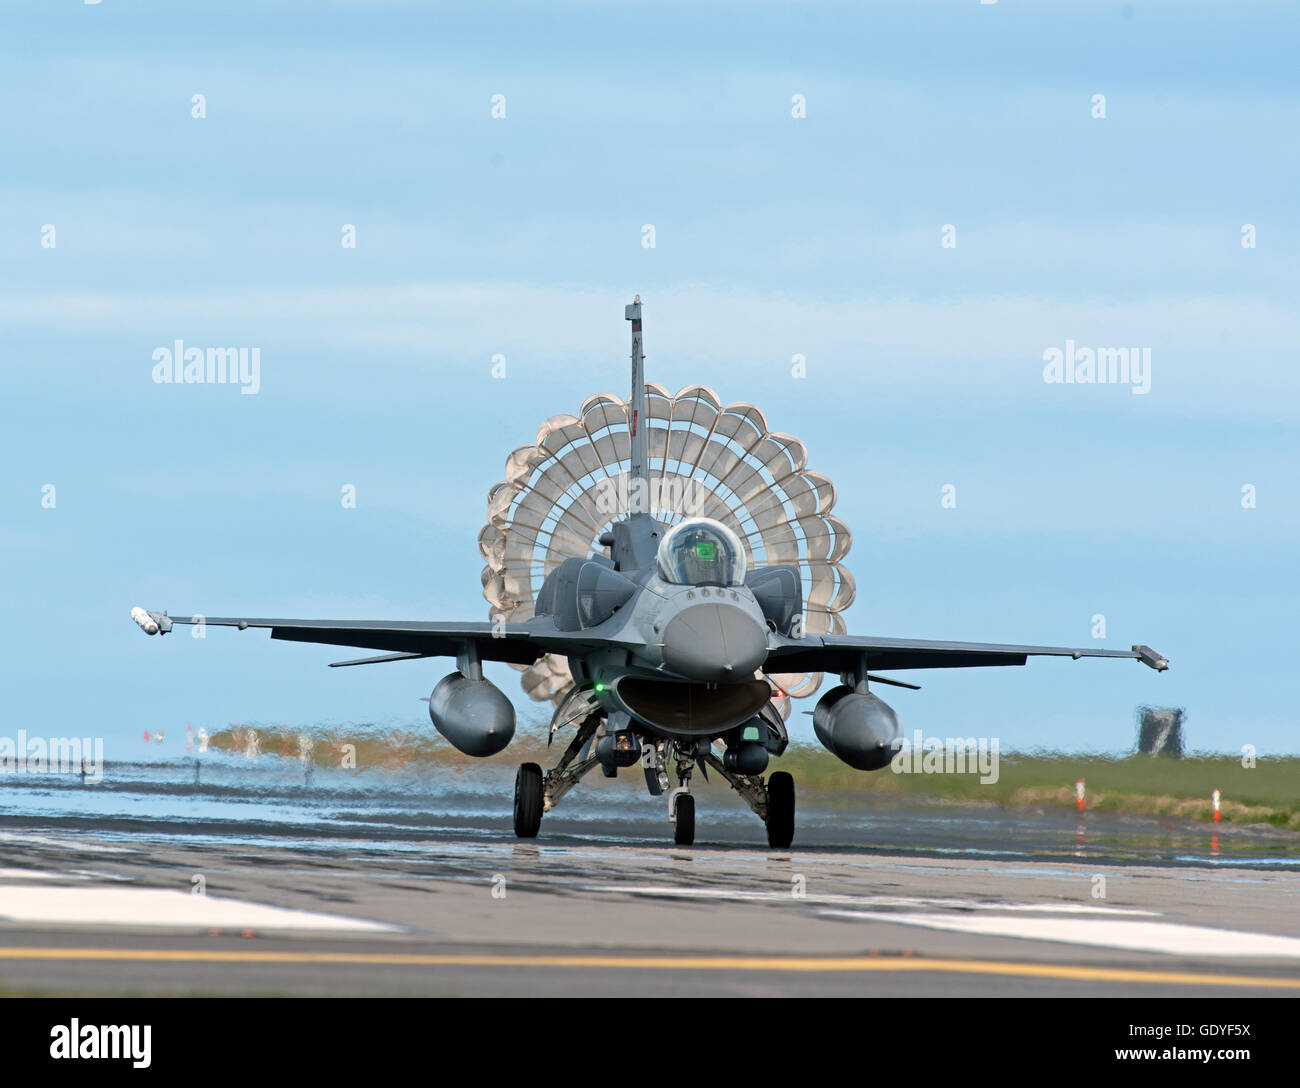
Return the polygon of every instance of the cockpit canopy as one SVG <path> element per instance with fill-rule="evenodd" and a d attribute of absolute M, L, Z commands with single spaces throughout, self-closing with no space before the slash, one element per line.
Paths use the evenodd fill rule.
<path fill-rule="evenodd" d="M 659 546 L 657 558 L 660 577 L 669 582 L 682 585 L 709 585 L 730 586 L 742 584 L 746 576 L 747 566 L 744 548 L 737 534 L 719 522 L 706 518 L 690 518 L 676 525 L 664 537 Z"/>

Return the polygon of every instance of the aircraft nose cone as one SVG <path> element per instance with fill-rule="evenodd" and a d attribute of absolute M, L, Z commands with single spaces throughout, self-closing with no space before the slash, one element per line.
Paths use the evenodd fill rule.
<path fill-rule="evenodd" d="M 663 633 L 663 659 L 668 668 L 679 674 L 693 679 L 713 682 L 750 679 L 754 671 L 762 665 L 767 655 L 766 634 L 761 625 L 745 611 L 732 605 L 708 603 L 689 606 L 669 622 Z"/>

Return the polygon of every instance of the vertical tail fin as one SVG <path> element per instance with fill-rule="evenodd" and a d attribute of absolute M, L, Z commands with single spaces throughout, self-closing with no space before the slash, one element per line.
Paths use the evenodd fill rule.
<path fill-rule="evenodd" d="M 629 405 L 629 423 L 631 446 L 631 475 L 628 494 L 633 498 L 630 513 L 648 513 L 649 499 L 647 422 L 642 335 L 641 302 L 638 294 L 632 304 L 625 306 L 625 319 L 632 323 L 632 387 Z"/>

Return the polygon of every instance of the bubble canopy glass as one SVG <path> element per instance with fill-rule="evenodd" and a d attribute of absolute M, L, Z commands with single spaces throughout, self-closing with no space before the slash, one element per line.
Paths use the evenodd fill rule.
<path fill-rule="evenodd" d="M 723 524 L 707 518 L 692 518 L 679 523 L 665 535 L 658 549 L 658 572 L 665 581 L 682 585 L 709 585 L 730 586 L 743 584 L 747 568 L 744 548 L 738 536 Z"/>

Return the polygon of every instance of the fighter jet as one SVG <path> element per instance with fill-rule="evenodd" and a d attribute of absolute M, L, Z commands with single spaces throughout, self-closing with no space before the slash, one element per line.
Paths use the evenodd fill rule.
<path fill-rule="evenodd" d="M 167 634 L 176 623 L 270 629 L 272 639 L 380 650 L 381 655 L 332 663 L 336 667 L 438 657 L 455 658 L 456 668 L 433 688 L 428 709 L 434 727 L 459 751 L 478 758 L 498 754 L 515 733 L 515 706 L 483 673 L 484 661 L 530 666 L 547 654 L 565 659 L 573 681 L 557 698 L 549 736 L 576 725 L 572 739 L 549 771 L 530 761 L 518 767 L 514 793 L 514 832 L 520 839 L 537 837 L 544 814 L 595 767 L 609 777 L 640 763 L 650 795 L 668 794 L 668 813 L 678 845 L 691 845 L 696 837 L 692 773 L 711 769 L 728 782 L 764 823 L 770 847 L 789 848 L 795 831 L 795 787 L 790 773 L 765 773 L 790 742 L 778 701 L 784 696 L 773 676 L 805 671 L 835 674 L 841 681 L 821 697 L 812 713 L 814 733 L 827 750 L 853 768 L 868 771 L 886 768 L 902 743 L 898 717 L 871 686 L 918 687 L 880 672 L 1025 664 L 1030 656 L 1126 658 L 1163 671 L 1169 662 L 1144 644 L 1124 650 L 934 641 L 804 631 L 804 584 L 799 564 L 755 564 L 739 534 L 720 520 L 696 515 L 669 525 L 646 510 L 650 480 L 641 301 L 624 308 L 632 333 L 632 387 L 627 412 L 631 507 L 613 517 L 588 554 L 568 557 L 548 571 L 524 622 L 347 621 L 174 615 L 134 607 L 130 615 L 149 634 Z"/>

